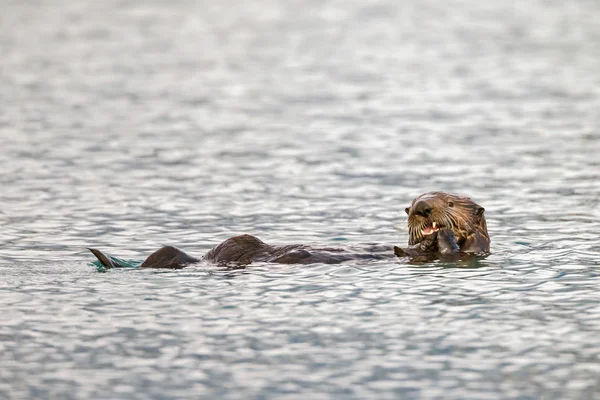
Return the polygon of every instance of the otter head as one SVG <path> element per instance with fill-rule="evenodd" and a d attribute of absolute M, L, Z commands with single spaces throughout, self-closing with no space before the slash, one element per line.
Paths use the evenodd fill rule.
<path fill-rule="evenodd" d="M 404 209 L 408 215 L 409 245 L 413 245 L 422 241 L 425 237 L 445 228 L 451 229 L 455 236 L 458 245 L 462 246 L 470 235 L 484 236 L 489 241 L 484 213 L 484 209 L 469 198 L 442 192 L 427 192 L 414 199 L 411 206 Z"/>

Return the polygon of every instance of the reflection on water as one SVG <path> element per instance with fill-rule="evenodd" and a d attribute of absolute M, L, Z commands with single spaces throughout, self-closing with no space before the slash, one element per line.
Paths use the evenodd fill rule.
<path fill-rule="evenodd" d="M 0 398 L 307 398 L 592 398 L 597 394 L 600 318 L 597 269 L 600 252 L 600 118 L 600 33 L 597 2 L 532 1 L 526 4 L 475 0 L 382 2 L 303 1 L 207 4 L 187 1 L 111 2 L 6 2 L 0 17 L 0 132 L 3 139 L 0 154 L 0 308 Z M 407 239 L 404 209 L 415 195 L 433 189 L 469 194 L 485 207 L 493 254 L 479 261 L 409 265 L 397 260 L 359 260 L 338 265 L 287 266 L 258 264 L 238 271 L 201 264 L 179 271 L 113 270 L 98 274 L 86 247 L 93 246 L 125 259 L 140 260 L 163 244 L 173 244 L 196 256 L 233 234 L 252 233 L 273 244 L 306 243 L 346 247 L 364 243 L 405 244 Z"/>

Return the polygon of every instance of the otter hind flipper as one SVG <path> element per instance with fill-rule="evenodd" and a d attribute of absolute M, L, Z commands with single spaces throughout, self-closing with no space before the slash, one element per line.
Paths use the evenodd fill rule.
<path fill-rule="evenodd" d="M 99 250 L 91 248 L 88 248 L 96 257 L 98 260 L 104 267 L 109 268 L 121 268 L 125 267 L 125 266 L 112 259 L 101 252 Z"/>

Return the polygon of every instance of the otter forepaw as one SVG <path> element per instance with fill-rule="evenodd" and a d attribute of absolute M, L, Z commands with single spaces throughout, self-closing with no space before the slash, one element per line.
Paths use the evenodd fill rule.
<path fill-rule="evenodd" d="M 394 254 L 398 257 L 404 257 L 409 255 L 406 252 L 406 251 L 399 247 L 395 246 L 393 246 Z"/>
<path fill-rule="evenodd" d="M 443 255 L 454 254 L 460 252 L 460 247 L 457 242 L 454 234 L 452 230 L 448 228 L 444 228 L 437 232 L 437 238 L 439 253 Z"/>
<path fill-rule="evenodd" d="M 394 245 L 394 254 L 399 257 L 411 257 L 428 256 L 437 253 L 438 249 L 437 238 L 437 231 L 425 237 L 421 242 L 405 248 L 401 248 Z"/>

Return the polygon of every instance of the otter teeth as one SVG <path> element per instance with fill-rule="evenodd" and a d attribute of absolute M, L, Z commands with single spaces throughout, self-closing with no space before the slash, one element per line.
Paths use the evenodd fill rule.
<path fill-rule="evenodd" d="M 434 223 L 433 221 L 432 226 L 428 226 L 423 229 L 421 234 L 425 236 L 430 235 L 439 230 L 438 225 L 435 221 Z"/>

